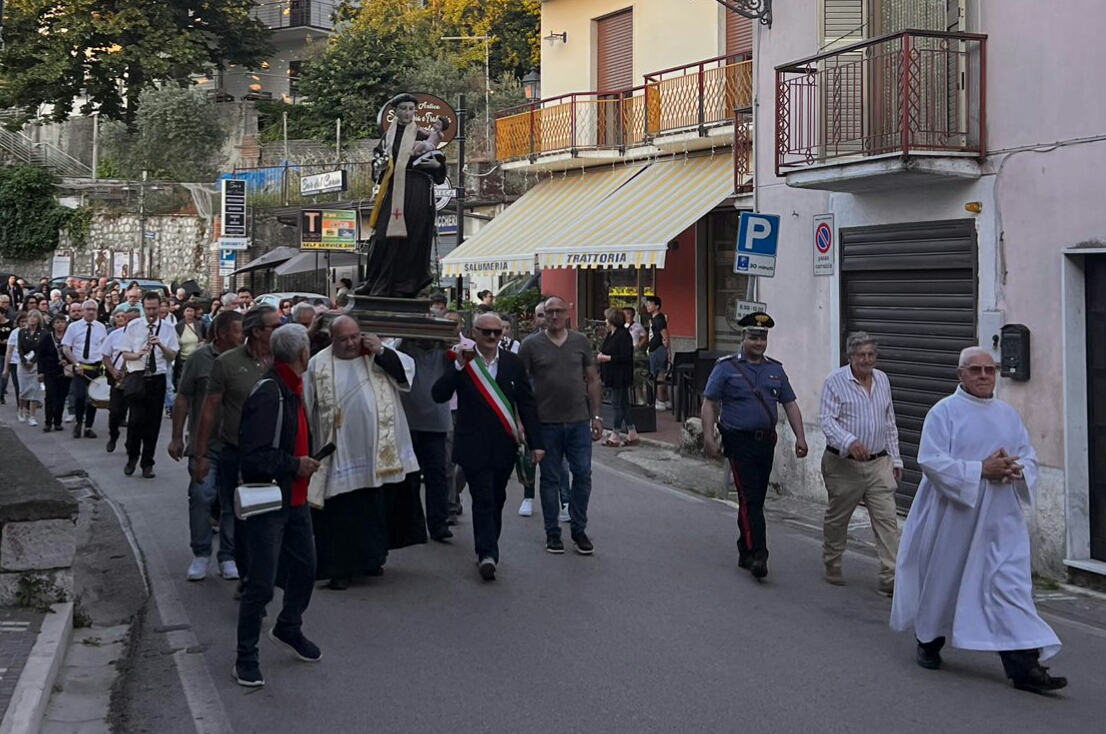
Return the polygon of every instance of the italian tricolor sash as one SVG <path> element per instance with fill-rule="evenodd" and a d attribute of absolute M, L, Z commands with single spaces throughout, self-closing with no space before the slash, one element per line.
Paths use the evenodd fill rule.
<path fill-rule="evenodd" d="M 482 358 L 477 357 L 468 361 L 465 366 L 466 371 L 509 435 L 517 442 L 521 442 L 521 438 L 515 418 L 513 407 L 506 397 L 497 383 L 488 370 Z"/>

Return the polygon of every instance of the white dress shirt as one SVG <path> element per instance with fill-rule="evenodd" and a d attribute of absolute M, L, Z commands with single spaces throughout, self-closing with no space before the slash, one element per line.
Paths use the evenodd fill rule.
<path fill-rule="evenodd" d="M 69 348 L 78 363 L 88 365 L 97 365 L 101 363 L 103 352 L 103 344 L 107 336 L 106 327 L 101 323 L 95 320 L 91 322 L 83 319 L 69 324 L 61 341 L 62 346 Z M 87 358 L 83 355 L 87 338 L 89 349 Z M 86 336 L 91 332 L 91 337 Z"/>
<path fill-rule="evenodd" d="M 125 335 L 125 328 L 117 328 L 108 334 L 104 342 L 101 347 L 102 354 L 108 357 L 115 369 L 122 370 L 123 366 L 121 356 L 123 349 L 123 339 Z"/>
<path fill-rule="evenodd" d="M 135 353 L 140 353 L 145 347 L 149 336 L 154 335 L 158 338 L 163 346 L 175 352 L 179 350 L 178 338 L 174 327 L 166 320 L 158 319 L 151 323 L 145 318 L 138 318 L 127 325 L 123 339 L 123 351 Z M 161 348 L 154 348 L 155 360 L 155 376 L 169 373 L 170 366 Z M 145 366 L 148 358 L 143 356 L 142 361 Z"/>
<path fill-rule="evenodd" d="M 820 404 L 821 423 L 828 445 L 836 449 L 842 454 L 847 454 L 853 443 L 860 441 L 872 455 L 886 450 L 896 467 L 903 467 L 899 449 L 899 440 L 888 377 L 884 371 L 873 369 L 871 390 L 866 389 L 853 374 L 850 365 L 846 364 L 830 373 L 823 387 Z"/>

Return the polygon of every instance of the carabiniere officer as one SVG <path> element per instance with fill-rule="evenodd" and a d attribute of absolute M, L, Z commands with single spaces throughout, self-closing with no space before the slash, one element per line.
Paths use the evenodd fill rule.
<path fill-rule="evenodd" d="M 796 437 L 795 452 L 798 458 L 806 457 L 808 450 L 802 418 L 794 393 L 781 363 L 765 356 L 768 332 L 774 325 L 773 319 L 764 312 L 755 312 L 744 317 L 737 323 L 744 328 L 741 351 L 717 361 L 707 381 L 701 413 L 707 455 L 713 458 L 719 457 L 719 446 L 710 427 L 718 421 L 724 454 L 730 462 L 739 504 L 738 567 L 750 570 L 754 578 L 761 580 L 767 576 L 767 559 L 766 526 L 763 512 L 777 439 L 777 405 L 782 404 L 789 424 Z"/>

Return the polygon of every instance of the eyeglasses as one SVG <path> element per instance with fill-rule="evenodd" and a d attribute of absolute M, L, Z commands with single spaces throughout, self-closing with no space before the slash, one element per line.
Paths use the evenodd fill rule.
<path fill-rule="evenodd" d="M 997 372 L 999 368 L 995 365 L 972 365 L 965 367 L 966 371 L 975 376 L 987 375 L 988 376 L 994 376 Z"/>
<path fill-rule="evenodd" d="M 544 312 L 546 316 L 553 315 L 562 314 L 566 312 L 566 309 L 560 309 L 546 308 Z"/>
<path fill-rule="evenodd" d="M 500 337 L 503 333 L 503 329 L 489 329 L 474 327 L 474 330 L 478 332 L 487 337 Z"/>

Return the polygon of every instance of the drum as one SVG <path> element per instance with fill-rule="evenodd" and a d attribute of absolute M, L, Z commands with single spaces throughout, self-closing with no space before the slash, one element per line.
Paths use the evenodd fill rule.
<path fill-rule="evenodd" d="M 92 406 L 98 409 L 107 409 L 110 404 L 111 388 L 106 374 L 91 380 L 88 386 L 88 399 Z"/>

